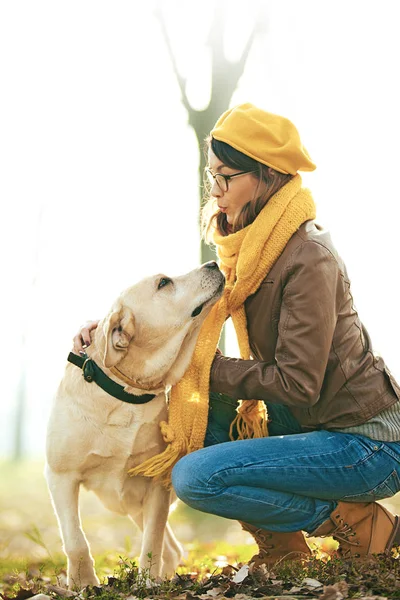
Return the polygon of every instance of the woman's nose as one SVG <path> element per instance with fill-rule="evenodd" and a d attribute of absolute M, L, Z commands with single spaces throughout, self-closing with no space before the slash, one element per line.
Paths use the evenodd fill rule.
<path fill-rule="evenodd" d="M 218 185 L 214 179 L 211 189 L 211 196 L 216 197 L 221 197 L 221 196 L 223 193 L 221 189 Z"/>

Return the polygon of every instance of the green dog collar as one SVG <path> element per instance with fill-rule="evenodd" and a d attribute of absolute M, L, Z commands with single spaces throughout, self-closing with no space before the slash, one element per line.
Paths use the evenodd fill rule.
<path fill-rule="evenodd" d="M 115 382 L 104 373 L 92 359 L 88 358 L 86 354 L 79 356 L 71 352 L 68 356 L 68 361 L 83 370 L 82 374 L 86 382 L 90 383 L 94 382 L 105 391 L 112 396 L 124 402 L 131 404 L 143 404 L 148 402 L 155 398 L 155 394 L 146 394 L 138 396 L 128 393 L 123 389 L 125 388 Z"/>

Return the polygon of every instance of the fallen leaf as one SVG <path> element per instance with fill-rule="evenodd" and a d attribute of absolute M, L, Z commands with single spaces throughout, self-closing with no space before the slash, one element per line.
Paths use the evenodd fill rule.
<path fill-rule="evenodd" d="M 349 593 L 349 586 L 347 582 L 345 581 L 340 581 L 338 582 L 337 582 L 332 586 L 336 589 L 342 594 L 343 598 L 347 598 Z"/>
<path fill-rule="evenodd" d="M 364 597 L 363 597 L 359 600 L 388 600 L 388 597 L 376 596 L 366 596 Z"/>
<path fill-rule="evenodd" d="M 235 583 L 240 583 L 248 576 L 249 572 L 249 565 L 245 564 L 239 570 L 234 576 L 231 581 Z"/>
<path fill-rule="evenodd" d="M 232 576 L 232 573 L 238 571 L 233 566 L 228 564 L 222 568 L 222 572 L 221 572 L 223 576 L 230 577 Z"/>
<path fill-rule="evenodd" d="M 216 587 L 209 590 L 206 593 L 206 594 L 211 597 L 215 597 L 221 595 L 224 591 L 224 589 L 220 587 Z"/>
<path fill-rule="evenodd" d="M 177 585 L 181 588 L 185 589 L 190 588 L 194 585 L 193 584 L 197 577 L 197 574 L 187 574 L 181 575 L 177 574 L 172 578 L 171 582 Z"/>
<path fill-rule="evenodd" d="M 388 600 L 388 597 L 374 596 L 363 596 L 359 599 L 362 600 Z"/>
<path fill-rule="evenodd" d="M 20 588 L 15 596 L 10 597 L 1 593 L 0 592 L 0 596 L 4 599 L 2 600 L 25 600 L 28 598 L 35 597 L 35 592 L 22 588 Z"/>
<path fill-rule="evenodd" d="M 315 588 L 322 587 L 323 584 L 317 580 L 315 579 L 310 578 L 306 578 L 302 581 L 301 585 L 306 586 L 310 588 Z"/>
<path fill-rule="evenodd" d="M 340 592 L 332 585 L 333 586 L 329 585 L 330 586 L 324 586 L 322 595 L 319 596 L 319 600 L 342 600 L 344 597 L 341 592 Z"/>

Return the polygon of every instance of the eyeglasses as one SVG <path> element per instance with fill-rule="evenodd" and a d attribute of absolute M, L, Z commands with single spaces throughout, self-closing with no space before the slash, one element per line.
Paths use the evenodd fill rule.
<path fill-rule="evenodd" d="M 208 167 L 205 170 L 209 180 L 210 184 L 213 186 L 214 180 L 222 192 L 227 192 L 229 188 L 229 181 L 234 178 L 241 175 L 249 173 L 253 173 L 255 171 L 244 171 L 230 175 L 227 175 L 219 173 L 214 174 Z"/>

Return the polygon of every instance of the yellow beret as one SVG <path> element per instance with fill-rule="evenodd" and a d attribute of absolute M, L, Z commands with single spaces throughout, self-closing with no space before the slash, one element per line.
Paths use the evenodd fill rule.
<path fill-rule="evenodd" d="M 284 117 L 262 110 L 249 103 L 237 106 L 224 112 L 218 119 L 210 135 L 217 140 L 224 142 L 246 155 L 282 173 L 295 174 L 299 171 L 312 171 L 317 167 L 311 160 L 309 154 L 302 144 L 297 130 L 291 121 Z"/>

